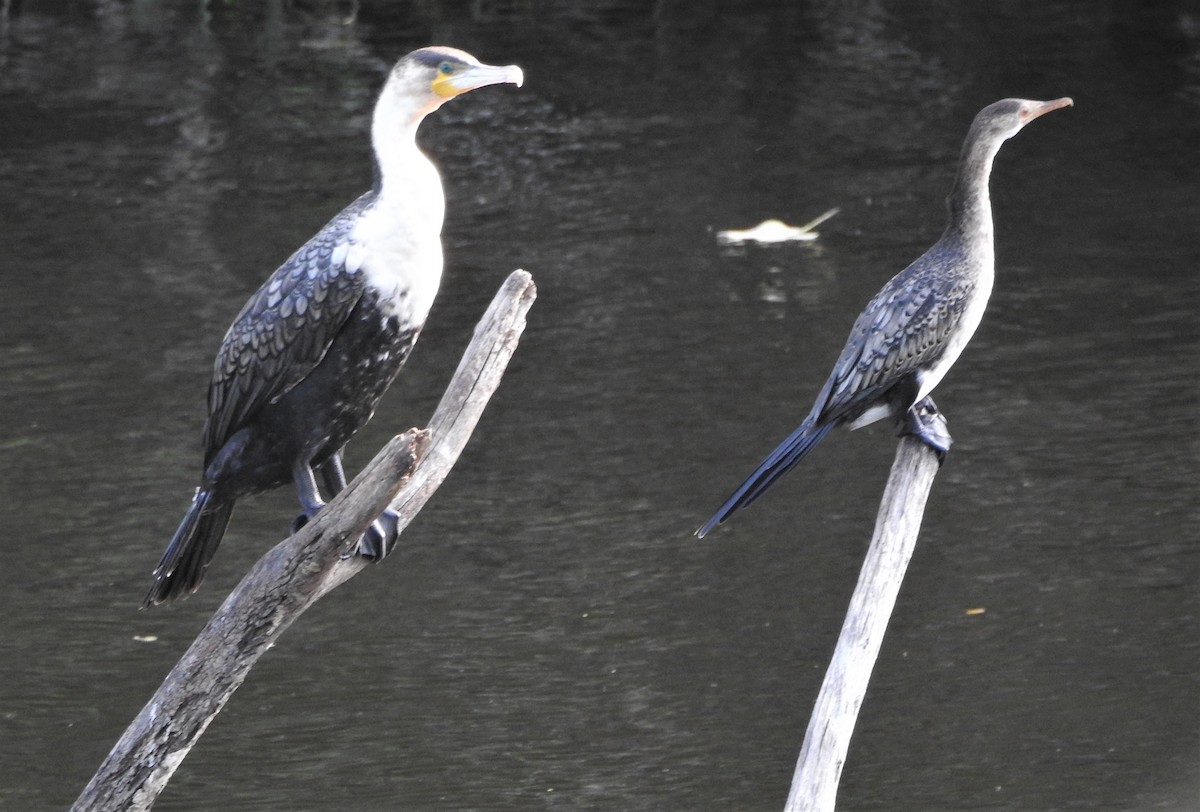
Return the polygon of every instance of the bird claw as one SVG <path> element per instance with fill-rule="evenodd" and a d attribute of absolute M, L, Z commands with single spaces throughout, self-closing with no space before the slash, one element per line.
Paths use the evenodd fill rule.
<path fill-rule="evenodd" d="M 354 551 L 343 558 L 349 558 L 356 554 L 377 562 L 384 559 L 393 549 L 398 538 L 398 514 L 390 509 L 384 511 L 377 520 L 370 525 L 359 541 Z"/>
<path fill-rule="evenodd" d="M 953 442 L 946 419 L 931 398 L 927 396 L 915 404 L 906 412 L 900 436 L 911 435 L 934 450 L 938 457 L 939 465 L 943 463 Z"/>
<path fill-rule="evenodd" d="M 312 511 L 304 511 L 298 514 L 293 520 L 291 526 L 291 532 L 293 535 L 298 532 L 315 518 L 319 509 Z"/>

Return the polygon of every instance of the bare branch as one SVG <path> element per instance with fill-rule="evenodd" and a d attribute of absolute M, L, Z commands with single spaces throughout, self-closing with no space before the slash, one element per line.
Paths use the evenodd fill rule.
<path fill-rule="evenodd" d="M 785 812 L 827 812 L 835 808 L 837 790 L 856 720 L 909 562 L 915 548 L 927 499 L 939 466 L 938 456 L 929 446 L 908 435 L 901 439 L 880 506 L 873 536 L 834 653 L 815 705 L 797 764 Z"/>

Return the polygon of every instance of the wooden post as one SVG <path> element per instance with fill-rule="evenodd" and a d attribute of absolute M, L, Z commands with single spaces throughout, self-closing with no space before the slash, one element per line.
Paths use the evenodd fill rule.
<path fill-rule="evenodd" d="M 484 316 L 426 431 L 412 430 L 392 440 L 343 492 L 337 495 L 313 521 L 264 555 L 219 609 L 122 736 L 72 807 L 73 812 L 148 810 L 181 762 L 263 653 L 302 612 L 323 595 L 369 565 L 359 556 L 341 557 L 352 552 L 363 531 L 389 505 L 400 514 L 396 532 L 403 530 L 441 483 L 461 453 L 498 383 L 524 329 L 526 314 L 537 292 L 530 275 L 516 270 L 507 279 Z"/>
<path fill-rule="evenodd" d="M 906 570 L 915 547 L 927 498 L 940 464 L 936 451 L 912 436 L 901 438 L 877 517 L 874 534 L 856 585 L 836 648 L 819 693 L 798 760 L 785 812 L 826 812 L 834 809 L 838 785 L 856 720 Z"/>

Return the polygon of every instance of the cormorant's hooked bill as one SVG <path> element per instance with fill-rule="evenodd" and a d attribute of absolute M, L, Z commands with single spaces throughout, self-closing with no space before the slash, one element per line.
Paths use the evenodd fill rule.
<path fill-rule="evenodd" d="M 369 419 L 418 338 L 438 288 L 442 271 L 441 231 L 445 198 L 437 170 L 416 145 L 416 130 L 427 115 L 453 97 L 490 84 L 524 82 L 520 67 L 484 65 L 464 50 L 431 46 L 406 55 L 392 69 L 373 110 L 371 133 L 376 173 L 375 187 L 348 206 L 294 254 L 251 297 L 229 329 L 216 356 L 209 387 L 202 473 L 192 504 L 158 564 L 144 606 L 172 600 L 198 589 L 225 531 L 237 499 L 291 482 L 295 485 L 302 509 L 294 527 L 311 520 L 324 505 L 317 477 L 332 495 L 347 485 L 341 457 L 346 444 Z M 387 555 L 395 541 L 395 515 L 388 512 L 359 541 L 358 552 L 375 560 Z"/>
<path fill-rule="evenodd" d="M 521 87 L 524 78 L 522 70 L 517 65 L 501 66 L 484 65 L 465 51 L 443 47 L 420 49 L 412 54 L 414 61 L 424 67 L 433 69 L 435 73 L 431 86 L 437 95 L 448 98 L 488 85 L 508 83 Z"/>
<path fill-rule="evenodd" d="M 964 142 L 956 181 L 948 199 L 950 216 L 945 232 L 929 250 L 885 284 L 855 321 L 846 344 L 809 413 L 801 425 L 772 452 L 695 534 L 702 538 L 738 510 L 752 503 L 774 482 L 802 460 L 829 431 L 844 424 L 854 429 L 887 417 L 908 423 L 906 428 L 944 456 L 950 445 L 949 434 L 931 429 L 927 415 L 937 411 L 929 395 L 956 360 L 980 323 L 992 288 L 994 273 L 992 218 L 988 182 L 994 158 L 1002 143 L 1038 116 L 1074 104 L 1069 97 L 1050 101 L 1006 99 L 987 106 L 976 115 Z"/>

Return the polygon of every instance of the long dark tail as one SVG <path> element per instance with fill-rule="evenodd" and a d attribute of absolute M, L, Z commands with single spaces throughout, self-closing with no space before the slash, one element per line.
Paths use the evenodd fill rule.
<path fill-rule="evenodd" d="M 234 501 L 216 498 L 210 490 L 198 489 L 183 520 L 167 547 L 154 573 L 154 583 L 142 603 L 143 608 L 177 599 L 196 590 L 203 581 L 208 566 L 221 542 L 233 510 Z"/>
<path fill-rule="evenodd" d="M 803 459 L 836 424 L 835 423 L 817 424 L 810 418 L 781 443 L 735 491 L 712 517 L 696 531 L 696 535 L 702 538 L 738 510 L 750 504 L 778 479 Z"/>

